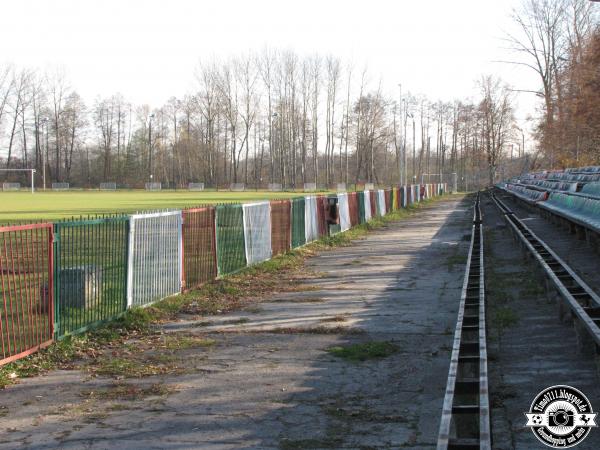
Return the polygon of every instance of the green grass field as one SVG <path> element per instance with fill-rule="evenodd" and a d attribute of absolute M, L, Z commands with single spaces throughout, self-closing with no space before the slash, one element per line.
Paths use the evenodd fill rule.
<path fill-rule="evenodd" d="M 71 192 L 37 192 L 33 194 L 26 192 L 0 192 L 0 223 L 6 224 L 24 221 L 45 220 L 50 220 L 99 214 L 120 213 L 127 213 L 139 211 L 182 208 L 208 204 L 240 202 L 246 202 L 257 200 L 288 198 L 307 194 L 290 192 L 251 191 L 244 192 L 212 191 L 197 192 L 181 191 L 162 191 L 158 192 L 138 191 L 121 191 L 111 192 L 89 191 L 73 191 Z"/>

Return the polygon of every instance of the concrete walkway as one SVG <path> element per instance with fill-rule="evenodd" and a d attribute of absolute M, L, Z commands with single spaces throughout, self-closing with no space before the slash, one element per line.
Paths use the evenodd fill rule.
<path fill-rule="evenodd" d="M 433 448 L 436 440 L 470 230 L 471 206 L 454 199 L 440 202 L 399 223 L 392 224 L 349 247 L 336 249 L 311 259 L 308 264 L 322 276 L 310 282 L 315 288 L 275 297 L 245 312 L 208 318 L 200 323 L 182 321 L 165 326 L 166 333 L 185 333 L 213 338 L 217 343 L 209 348 L 182 349 L 176 353 L 186 371 L 133 381 L 146 384 L 160 382 L 169 392 L 126 402 L 107 396 L 83 405 L 82 392 L 101 390 L 115 381 L 108 379 L 91 379 L 79 371 L 64 371 L 33 379 L 29 379 L 0 393 L 0 449 L 18 448 L 113 449 L 344 449 Z M 397 346 L 398 352 L 384 359 L 354 362 L 336 357 L 327 351 L 330 347 L 372 341 L 389 341 Z"/>

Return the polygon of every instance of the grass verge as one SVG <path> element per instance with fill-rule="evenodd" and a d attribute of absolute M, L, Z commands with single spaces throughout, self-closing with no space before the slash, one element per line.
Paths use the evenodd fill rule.
<path fill-rule="evenodd" d="M 370 232 L 393 222 L 406 219 L 422 208 L 453 196 L 444 196 L 425 201 L 407 208 L 394 211 L 383 217 L 377 217 L 364 224 L 359 225 L 345 232 L 326 237 L 260 264 L 245 269 L 235 274 L 208 283 L 195 290 L 168 298 L 146 308 L 131 308 L 118 319 L 95 330 L 74 336 L 69 336 L 30 356 L 0 367 L 0 390 L 22 378 L 35 376 L 54 369 L 73 369 L 76 361 L 85 359 L 87 369 L 93 374 L 132 377 L 148 376 L 170 370 L 170 365 L 148 363 L 148 368 L 141 367 L 139 358 L 134 359 L 131 355 L 137 352 L 127 350 L 127 342 L 133 339 L 152 341 L 162 339 L 161 347 L 171 352 L 193 347 L 210 347 L 215 343 L 203 338 L 170 338 L 178 341 L 166 341 L 155 325 L 172 320 L 182 313 L 195 316 L 220 314 L 250 306 L 275 293 L 310 289 L 299 282 L 311 276 L 304 266 L 304 261 L 318 253 L 338 247 L 351 245 L 354 240 L 362 239 Z"/>

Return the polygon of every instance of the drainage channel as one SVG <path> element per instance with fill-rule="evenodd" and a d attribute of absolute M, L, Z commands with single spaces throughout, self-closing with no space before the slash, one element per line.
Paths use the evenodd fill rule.
<path fill-rule="evenodd" d="M 465 273 L 450 365 L 437 444 L 437 450 L 474 449 L 491 449 L 490 416 L 489 408 L 485 314 L 485 297 L 482 218 L 480 206 L 480 194 L 478 193 L 475 201 L 471 239 Z"/>
<path fill-rule="evenodd" d="M 501 212 L 514 233 L 526 250 L 531 254 L 541 267 L 546 279 L 546 286 L 549 292 L 554 295 L 558 302 L 560 319 L 564 321 L 573 321 L 576 333 L 580 352 L 587 356 L 595 356 L 599 354 L 600 338 L 600 297 L 541 239 L 518 218 L 492 191 L 490 194 L 492 199 Z"/>

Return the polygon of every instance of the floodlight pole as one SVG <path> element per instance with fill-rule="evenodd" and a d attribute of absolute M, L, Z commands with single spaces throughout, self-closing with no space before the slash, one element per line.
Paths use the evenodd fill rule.
<path fill-rule="evenodd" d="M 43 166 L 42 169 L 43 185 L 43 189 L 45 192 L 46 188 L 46 157 L 48 150 L 48 133 L 47 124 L 48 120 L 45 116 L 42 120 L 42 121 L 45 127 L 46 141 L 46 146 L 45 151 L 43 148 L 42 151 L 42 162 Z"/>

